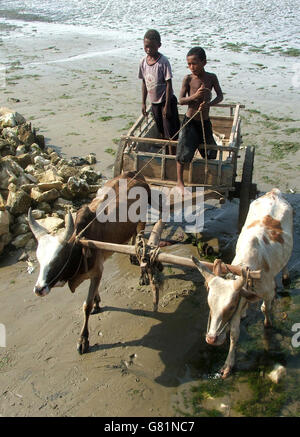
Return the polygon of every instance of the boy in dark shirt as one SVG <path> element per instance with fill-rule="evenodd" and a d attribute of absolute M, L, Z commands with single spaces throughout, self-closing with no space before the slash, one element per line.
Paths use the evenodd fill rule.
<path fill-rule="evenodd" d="M 173 93 L 172 84 L 172 72 L 170 64 L 167 58 L 157 51 L 161 45 L 160 33 L 155 30 L 151 29 L 144 34 L 144 49 L 147 55 L 140 61 L 138 77 L 143 80 L 142 85 L 142 113 L 146 116 L 146 100 L 148 96 L 152 106 L 151 109 L 158 129 L 163 138 L 170 139 L 179 131 L 180 125 L 177 106 L 177 99 Z"/>
<path fill-rule="evenodd" d="M 209 108 L 223 100 L 223 94 L 216 75 L 205 71 L 206 59 L 205 51 L 200 47 L 194 47 L 187 53 L 187 63 L 191 73 L 184 77 L 179 99 L 179 104 L 188 106 L 183 125 L 200 109 L 203 117 L 206 143 L 215 145 L 216 143 L 213 137 L 212 126 L 209 117 Z M 177 185 L 182 191 L 184 190 L 183 173 L 184 163 L 192 161 L 195 152 L 198 147 L 204 143 L 201 119 L 200 112 L 181 130 L 179 135 L 176 158 L 177 164 Z M 215 150 L 210 150 L 207 154 L 207 159 L 215 159 L 217 154 Z M 211 91 L 213 88 L 216 93 L 216 98 L 211 101 Z M 206 156 L 203 148 L 199 149 L 202 158 Z"/>

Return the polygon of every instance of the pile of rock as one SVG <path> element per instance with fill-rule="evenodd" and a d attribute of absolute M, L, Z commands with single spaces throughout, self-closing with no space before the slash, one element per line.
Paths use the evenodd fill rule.
<path fill-rule="evenodd" d="M 96 163 L 96 155 L 91 153 L 85 158 L 76 157 L 69 160 L 63 159 L 58 153 L 51 148 L 45 146 L 44 136 L 36 134 L 35 129 L 31 127 L 31 123 L 27 123 L 23 116 L 6 108 L 0 108 L 0 254 L 6 245 L 10 244 L 16 248 L 31 249 L 36 245 L 27 222 L 27 213 L 30 206 L 33 210 L 33 217 L 51 232 L 64 226 L 64 219 L 67 208 L 74 212 L 83 204 L 90 201 L 96 194 L 101 185 L 100 174 L 93 169 L 92 165 Z"/>

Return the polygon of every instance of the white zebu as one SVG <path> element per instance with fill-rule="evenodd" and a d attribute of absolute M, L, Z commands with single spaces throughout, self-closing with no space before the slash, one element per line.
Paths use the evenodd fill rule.
<path fill-rule="evenodd" d="M 292 252 L 293 242 L 293 210 L 289 203 L 284 199 L 280 190 L 275 188 L 251 203 L 247 218 L 237 242 L 236 253 L 231 265 L 239 265 L 246 269 L 248 266 L 250 270 L 261 270 L 261 279 L 254 279 L 250 289 L 246 289 L 246 274 L 233 280 L 221 278 L 220 259 L 215 264 L 213 273 L 194 257 L 193 259 L 199 270 L 206 280 L 208 291 L 208 303 L 210 310 L 210 319 L 206 339 L 207 343 L 214 345 L 220 345 L 224 343 L 227 331 L 230 331 L 230 349 L 224 365 L 221 371 L 223 378 L 227 377 L 235 363 L 235 347 L 239 337 L 240 329 L 240 321 L 245 312 L 249 302 L 264 300 L 261 309 L 265 316 L 264 324 L 265 328 L 271 326 L 270 312 L 275 293 L 275 276 L 284 269 L 283 280 L 288 280 L 288 273 L 286 266 Z"/>

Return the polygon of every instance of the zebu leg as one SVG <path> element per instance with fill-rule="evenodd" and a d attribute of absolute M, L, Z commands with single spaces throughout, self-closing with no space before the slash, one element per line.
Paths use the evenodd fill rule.
<path fill-rule="evenodd" d="M 100 313 L 101 311 L 100 303 L 101 301 L 100 295 L 98 289 L 94 297 L 94 302 L 92 310 L 90 314 L 92 314 L 91 315 Z"/>
<path fill-rule="evenodd" d="M 288 287 L 291 283 L 290 277 L 289 275 L 289 271 L 287 267 L 287 265 L 282 271 L 282 284 L 284 287 Z"/>
<path fill-rule="evenodd" d="M 261 306 L 261 310 L 263 313 L 265 317 L 264 322 L 264 326 L 265 328 L 269 328 L 272 327 L 271 314 L 272 303 L 273 299 L 269 299 L 271 300 L 264 300 Z"/>
<path fill-rule="evenodd" d="M 234 365 L 235 361 L 235 353 L 236 345 L 238 341 L 240 332 L 240 318 L 236 319 L 236 320 L 231 322 L 230 335 L 230 346 L 228 354 L 225 362 L 220 372 L 222 376 L 223 379 L 227 378 L 229 375 Z"/>
<path fill-rule="evenodd" d="M 90 285 L 87 298 L 83 305 L 84 318 L 84 322 L 77 345 L 77 351 L 81 354 L 86 353 L 89 348 L 89 339 L 88 322 L 89 316 L 93 307 L 94 303 L 95 296 L 98 294 L 99 297 L 98 288 L 101 280 L 102 274 L 91 279 Z"/>

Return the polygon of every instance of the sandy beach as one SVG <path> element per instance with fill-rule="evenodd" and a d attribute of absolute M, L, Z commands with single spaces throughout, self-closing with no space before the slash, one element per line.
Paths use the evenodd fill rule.
<path fill-rule="evenodd" d="M 187 268 L 165 267 L 161 303 L 158 314 L 152 312 L 150 288 L 138 286 L 138 268 L 129 264 L 128 258 L 116 254 L 107 261 L 101 287 L 101 295 L 104 311 L 90 318 L 90 353 L 79 357 L 75 348 L 82 321 L 82 304 L 86 296 L 87 281 L 72 295 L 66 287 L 54 289 L 45 299 L 37 298 L 32 291 L 38 272 L 37 263 L 33 274 L 28 275 L 26 262 L 17 262 L 19 252 L 7 252 L 0 259 L 0 294 L 1 298 L 0 321 L 7 328 L 7 348 L 0 348 L 0 416 L 96 416 L 111 417 L 144 416 L 149 417 L 180 416 L 184 413 L 198 415 L 192 406 L 190 388 L 201 381 L 211 382 L 226 354 L 227 347 L 209 348 L 204 340 L 208 310 L 202 278 Z M 1 65 L 5 68 L 0 89 L 1 105 L 20 112 L 46 139 L 46 144 L 56 149 L 69 158 L 94 152 L 97 157 L 96 169 L 101 171 L 104 178 L 110 178 L 120 135 L 125 133 L 140 114 L 141 84 L 137 78 L 138 61 L 143 55 L 142 40 L 105 39 L 95 32 L 89 34 L 53 25 L 52 34 L 33 23 L 27 23 L 10 39 L 2 28 Z M 297 57 L 284 56 L 280 59 L 253 52 L 249 53 L 209 48 L 207 70 L 217 73 L 225 95 L 224 103 L 238 102 L 247 106 L 242 112 L 243 147 L 254 144 L 256 151 L 253 179 L 262 193 L 276 186 L 285 193 L 295 209 L 295 245 L 290 264 L 293 282 L 289 292 L 279 297 L 274 304 L 275 331 L 271 339 L 263 338 L 262 316 L 255 305 L 242 329 L 237 358 L 237 371 L 229 380 L 227 391 L 215 397 L 205 396 L 200 414 L 209 415 L 209 411 L 220 411 L 226 416 L 249 415 L 237 405 L 250 399 L 254 390 L 246 377 L 256 376 L 277 362 L 284 362 L 289 373 L 282 387 L 285 397 L 277 410 L 268 410 L 266 405 L 277 400 L 276 396 L 261 398 L 261 404 L 266 406 L 256 415 L 299 416 L 300 406 L 299 386 L 300 378 L 300 351 L 291 346 L 291 326 L 300 320 L 300 266 L 299 262 L 300 248 L 300 182 L 299 99 L 300 83 Z M 211 212 L 205 231 L 208 236 L 213 236 L 231 228 L 232 239 L 236 236 L 235 221 L 238 206 L 235 200 Z M 184 57 L 175 56 L 166 42 L 160 50 L 170 58 L 174 72 L 173 89 L 178 96 L 182 79 L 187 72 Z M 184 256 L 198 255 L 193 245 L 176 245 L 165 249 Z M 243 163 L 244 148 L 239 163 Z"/>

